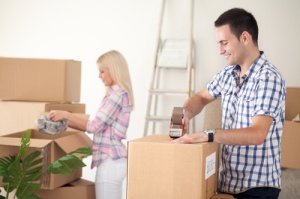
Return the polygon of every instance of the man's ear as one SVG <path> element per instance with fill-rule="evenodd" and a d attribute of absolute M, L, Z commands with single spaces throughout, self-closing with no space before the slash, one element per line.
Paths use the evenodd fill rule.
<path fill-rule="evenodd" d="M 240 37 L 240 42 L 246 45 L 248 45 L 248 44 L 252 39 L 251 34 L 250 36 L 249 32 L 245 31 L 243 32 L 242 33 Z"/>

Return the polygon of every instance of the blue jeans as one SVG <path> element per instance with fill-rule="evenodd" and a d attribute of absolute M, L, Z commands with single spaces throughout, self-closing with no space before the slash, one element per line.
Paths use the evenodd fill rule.
<path fill-rule="evenodd" d="M 278 199 L 280 191 L 281 191 L 280 189 L 272 187 L 258 187 L 256 188 L 252 188 L 244 192 L 237 194 L 231 194 L 237 199 Z"/>

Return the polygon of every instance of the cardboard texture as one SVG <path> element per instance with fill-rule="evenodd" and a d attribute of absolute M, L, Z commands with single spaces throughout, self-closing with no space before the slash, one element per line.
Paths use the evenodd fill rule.
<path fill-rule="evenodd" d="M 35 102 L 29 102 L 7 101 L 0 101 L 0 135 L 9 134 L 15 132 L 23 131 L 27 129 L 36 128 L 36 124 L 35 122 L 37 118 L 43 115 L 52 110 L 65 110 L 74 113 L 81 118 L 88 119 L 89 115 L 84 114 L 85 112 L 85 104 L 59 104 L 55 103 Z M 77 131 L 77 130 L 69 128 L 68 127 L 67 131 Z"/>
<path fill-rule="evenodd" d="M 133 140 L 128 142 L 128 164 L 127 187 L 127 199 L 167 199 L 165 198 L 180 199 L 184 198 L 193 199 L 209 199 L 217 192 L 218 162 L 218 143 L 187 144 L 174 144 L 169 141 L 173 140 L 167 135 L 151 135 L 139 139 Z"/>
<path fill-rule="evenodd" d="M 53 190 L 41 190 L 36 193 L 40 198 L 47 199 L 92 199 L 96 199 L 95 192 L 95 186 L 94 182 L 92 182 L 82 179 L 80 179 L 75 181 L 61 187 L 57 188 Z"/>
<path fill-rule="evenodd" d="M 210 199 L 233 199 L 235 198 L 231 195 L 227 194 L 216 194 Z"/>
<path fill-rule="evenodd" d="M 300 159 L 298 158 L 298 154 L 300 135 L 300 123 L 298 122 L 292 122 L 293 119 L 299 114 L 300 114 L 300 88 L 294 88 L 288 87 L 287 90 L 286 105 L 286 109 L 284 127 L 281 144 L 282 149 L 281 160 L 281 164 L 282 168 L 300 169 Z"/>
<path fill-rule="evenodd" d="M 81 62 L 72 60 L 46 59 L 15 58 L 0 57 L 0 99 L 5 100 L 30 101 L 51 102 L 80 102 L 81 75 Z"/>
<path fill-rule="evenodd" d="M 81 147 L 92 146 L 92 141 L 85 133 L 81 132 L 73 132 L 71 131 L 65 132 L 59 135 L 52 135 L 41 133 L 35 129 L 31 129 L 31 135 L 29 153 L 35 150 L 41 150 L 43 159 L 42 165 L 46 167 L 47 166 L 66 154 Z M 78 179 L 82 176 L 82 168 L 77 168 L 76 172 L 72 174 L 67 176 L 58 174 L 44 174 L 41 178 L 40 182 L 42 185 L 42 189 L 54 189 L 64 185 Z M 19 148 L 21 144 L 21 138 L 23 132 L 11 133 L 13 134 L 4 135 L 0 137 L 0 157 L 11 155 L 13 156 L 18 154 Z M 2 183 L 2 178 L 0 178 L 0 187 Z"/>
<path fill-rule="evenodd" d="M 222 128 L 222 114 L 221 99 L 218 99 L 208 104 L 205 108 L 205 114 L 204 118 L 203 129 L 214 128 Z"/>

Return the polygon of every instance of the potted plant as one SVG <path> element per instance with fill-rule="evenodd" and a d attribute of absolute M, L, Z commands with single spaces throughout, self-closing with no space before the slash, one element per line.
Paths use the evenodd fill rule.
<path fill-rule="evenodd" d="M 3 186 L 6 193 L 5 197 L 0 195 L 0 199 L 7 199 L 13 193 L 13 198 L 24 199 L 41 199 L 35 194 L 41 187 L 40 179 L 43 173 L 47 172 L 49 174 L 59 174 L 68 175 L 76 171 L 76 166 L 82 167 L 86 166 L 82 160 L 90 155 L 91 155 L 92 151 L 90 147 L 86 147 L 80 148 L 67 154 L 56 161 L 49 165 L 45 169 L 41 164 L 43 159 L 41 156 L 41 151 L 34 151 L 27 155 L 27 151 L 30 145 L 30 131 L 27 131 L 22 134 L 21 145 L 17 156 L 9 156 L 0 158 L 0 174 L 3 178 Z"/>

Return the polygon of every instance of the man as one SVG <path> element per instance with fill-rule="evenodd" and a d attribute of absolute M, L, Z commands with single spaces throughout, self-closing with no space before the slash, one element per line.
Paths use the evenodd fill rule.
<path fill-rule="evenodd" d="M 186 117 L 185 122 L 188 127 L 189 120 L 201 112 L 204 106 L 218 98 L 222 98 L 222 129 L 208 129 L 203 132 L 188 134 L 173 141 L 175 143 L 184 143 L 188 144 L 214 141 L 223 144 L 222 149 L 222 168 L 220 174 L 220 191 L 224 193 L 228 193 L 239 199 L 250 199 L 254 198 L 275 199 L 279 196 L 281 184 L 280 173 L 281 175 L 280 158 L 281 150 L 280 145 L 284 119 L 285 109 L 285 100 L 286 92 L 284 79 L 278 71 L 266 58 L 264 52 L 258 50 L 258 28 L 256 20 L 251 13 L 239 8 L 233 8 L 223 13 L 215 22 L 216 39 L 219 45 L 220 54 L 225 56 L 228 66 L 218 73 L 214 77 L 205 89 L 197 93 L 186 101 L 184 105 L 186 112 Z"/>

